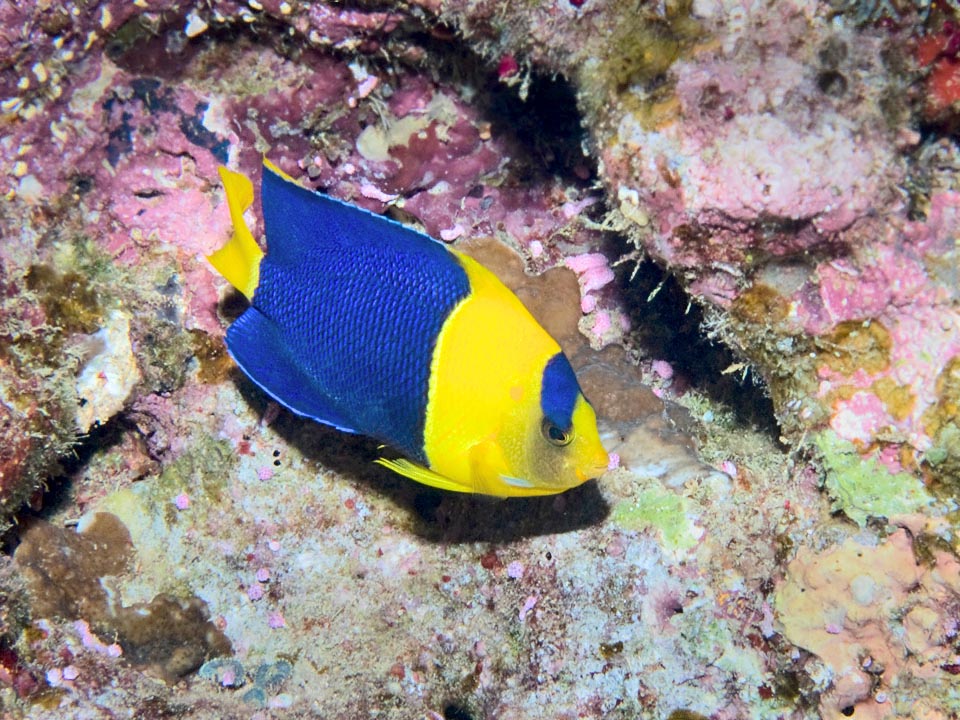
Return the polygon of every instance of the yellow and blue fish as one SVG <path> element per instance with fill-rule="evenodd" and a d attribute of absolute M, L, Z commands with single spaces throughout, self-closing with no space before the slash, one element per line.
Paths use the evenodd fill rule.
<path fill-rule="evenodd" d="M 266 160 L 262 172 L 261 199 L 268 252 L 262 252 L 242 217 L 253 201 L 253 186 L 248 178 L 221 167 L 220 171 L 234 227 L 233 237 L 208 260 L 252 305 L 227 329 L 226 346 L 239 367 L 277 402 L 296 413 L 347 432 L 368 435 L 402 452 L 407 458 L 377 460 L 381 465 L 418 482 L 445 490 L 501 496 L 527 496 L 559 493 L 603 474 L 609 459 L 599 438 L 594 410 L 582 394 L 572 367 L 556 342 L 492 273 L 472 259 L 409 227 L 304 188 Z"/>

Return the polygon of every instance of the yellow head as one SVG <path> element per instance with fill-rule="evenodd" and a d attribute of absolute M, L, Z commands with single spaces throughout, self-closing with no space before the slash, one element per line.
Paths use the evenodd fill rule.
<path fill-rule="evenodd" d="M 403 460 L 381 463 L 419 482 L 449 490 L 503 496 L 527 496 L 559 493 L 599 476 L 606 470 L 609 458 L 599 439 L 594 411 L 582 394 L 570 364 L 556 343 L 519 301 L 494 275 L 470 258 L 456 254 L 471 280 L 471 294 L 449 316 L 438 339 L 432 362 L 428 408 L 425 420 L 424 448 L 429 461 L 428 469 Z"/>
<path fill-rule="evenodd" d="M 516 393 L 519 399 L 510 418 L 504 424 L 498 436 L 498 443 L 502 449 L 504 467 L 488 467 L 485 472 L 477 472 L 478 492 L 501 496 L 554 494 L 561 492 L 598 477 L 607 469 L 609 458 L 599 439 L 594 410 L 583 396 L 568 360 L 562 353 L 558 352 L 549 357 L 543 368 L 532 370 L 528 386 L 523 393 Z"/>

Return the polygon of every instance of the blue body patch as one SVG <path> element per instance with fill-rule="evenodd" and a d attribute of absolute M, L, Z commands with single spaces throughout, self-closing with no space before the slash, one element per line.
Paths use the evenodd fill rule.
<path fill-rule="evenodd" d="M 572 415 L 577 398 L 581 392 L 574 372 L 566 356 L 561 352 L 552 356 L 547 363 L 543 373 L 540 404 L 544 416 L 551 422 L 565 431 L 569 431 L 572 426 Z"/>
<path fill-rule="evenodd" d="M 262 186 L 262 206 L 268 246 L 251 306 L 227 331 L 227 347 L 238 364 L 262 388 L 290 410 L 342 430 L 370 435 L 426 465 L 423 437 L 431 363 L 438 336 L 451 310 L 470 293 L 469 279 L 455 256 L 433 239 L 383 217 L 308 190 L 264 167 Z"/>

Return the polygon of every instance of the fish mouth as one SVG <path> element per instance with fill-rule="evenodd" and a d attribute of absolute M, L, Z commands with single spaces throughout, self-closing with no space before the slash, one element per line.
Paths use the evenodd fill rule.
<path fill-rule="evenodd" d="M 575 470 L 575 474 L 579 482 L 581 483 L 601 477 L 608 469 L 608 464 L 604 464 L 602 465 L 597 465 L 589 467 L 587 472 L 583 472 L 579 468 Z"/>

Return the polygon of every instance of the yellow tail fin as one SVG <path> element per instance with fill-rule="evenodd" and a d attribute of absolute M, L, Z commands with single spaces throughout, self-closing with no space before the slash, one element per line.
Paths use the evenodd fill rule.
<path fill-rule="evenodd" d="M 253 185 L 249 179 L 224 167 L 220 167 L 219 172 L 225 191 L 234 230 L 232 238 L 222 247 L 208 257 L 208 260 L 222 276 L 250 300 L 259 282 L 259 266 L 264 254 L 254 239 L 243 218 L 243 212 L 254 202 Z"/>

